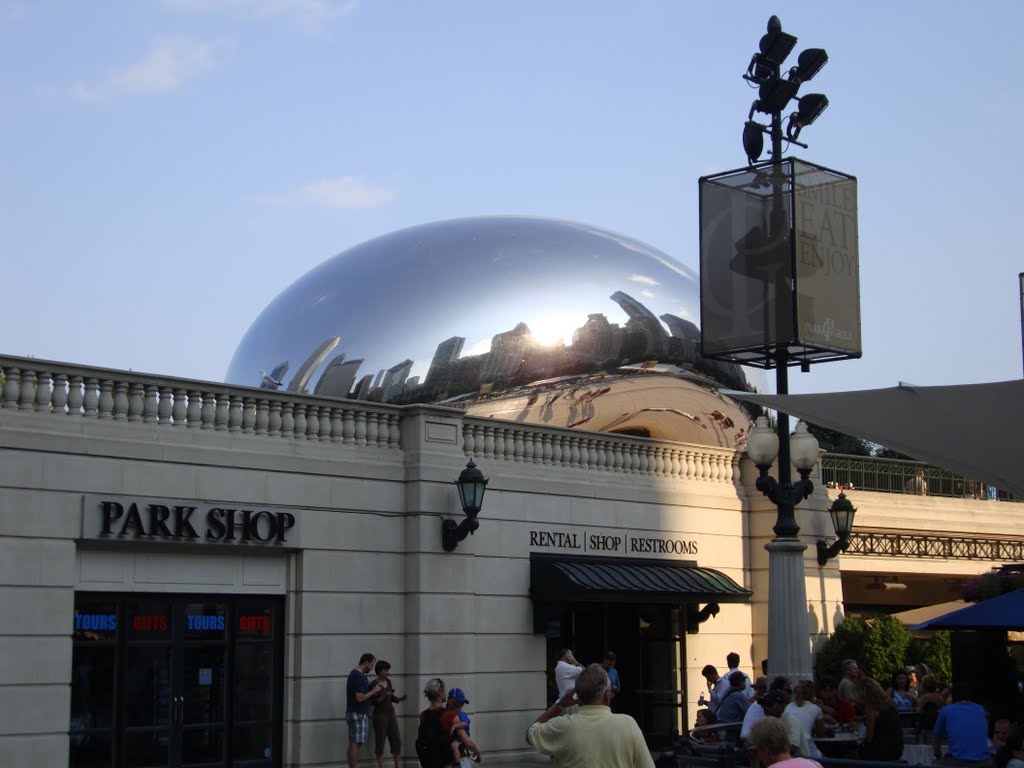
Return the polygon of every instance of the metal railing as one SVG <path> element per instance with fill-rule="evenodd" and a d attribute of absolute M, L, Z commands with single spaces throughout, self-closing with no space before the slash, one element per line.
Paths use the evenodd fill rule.
<path fill-rule="evenodd" d="M 819 474 L 822 483 L 830 487 L 839 487 L 876 492 L 1007 501 L 1021 501 L 1008 493 L 977 480 L 946 470 L 915 461 L 825 453 L 819 461 Z"/>

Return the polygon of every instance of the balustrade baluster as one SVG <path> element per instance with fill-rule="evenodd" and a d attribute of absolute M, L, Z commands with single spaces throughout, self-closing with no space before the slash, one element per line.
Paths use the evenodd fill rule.
<path fill-rule="evenodd" d="M 396 413 L 389 414 L 389 424 L 388 447 L 394 449 L 400 448 L 401 442 L 401 427 L 399 415 Z"/>
<path fill-rule="evenodd" d="M 251 435 L 255 433 L 255 428 L 257 416 L 256 407 L 256 398 L 252 397 L 242 397 L 242 433 Z"/>
<path fill-rule="evenodd" d="M 585 469 L 593 469 L 593 453 L 594 438 L 590 437 L 585 437 L 580 440 L 580 466 Z"/>
<path fill-rule="evenodd" d="M 494 458 L 494 449 L 495 443 L 493 426 L 488 425 L 484 427 L 484 454 L 485 458 L 492 459 Z"/>
<path fill-rule="evenodd" d="M 298 440 L 306 440 L 307 420 L 306 416 L 307 406 L 303 403 L 295 403 L 293 409 L 293 417 L 294 421 L 292 438 Z"/>
<path fill-rule="evenodd" d="M 143 418 L 144 404 L 144 386 L 140 383 L 136 382 L 127 384 L 128 388 L 127 419 L 131 422 L 141 422 Z"/>
<path fill-rule="evenodd" d="M 18 403 L 21 381 L 21 372 L 19 368 L 12 367 L 4 369 L 5 383 L 4 381 L 3 396 L 4 400 L 3 407 L 13 409 L 18 407 Z"/>
<path fill-rule="evenodd" d="M 33 370 L 24 370 L 21 376 L 21 385 L 18 403 L 19 409 L 25 410 L 34 408 L 36 393 L 37 373 Z"/>
<path fill-rule="evenodd" d="M 258 398 L 256 401 L 254 431 L 256 435 L 265 436 L 269 434 L 270 416 L 270 404 L 266 398 Z"/>
<path fill-rule="evenodd" d="M 51 413 L 57 415 L 63 416 L 66 412 L 66 407 L 68 399 L 68 390 L 67 392 L 68 377 L 64 374 L 56 374 L 53 378 L 53 386 L 51 398 Z"/>
<path fill-rule="evenodd" d="M 552 465 L 559 466 L 563 466 L 563 437 L 559 434 L 554 434 L 551 441 L 552 451 L 551 459 Z"/>
<path fill-rule="evenodd" d="M 201 429 L 205 430 L 216 429 L 217 417 L 217 404 L 215 392 L 202 392 L 202 403 L 200 413 L 200 423 Z"/>
<path fill-rule="evenodd" d="M 294 410 L 295 404 L 291 401 L 284 401 L 281 403 L 282 413 L 282 418 L 281 435 L 285 438 L 293 438 L 295 430 L 295 415 Z"/>
<path fill-rule="evenodd" d="M 681 451 L 677 448 L 674 447 L 669 449 L 671 464 L 671 476 L 675 478 L 681 478 L 682 472 Z"/>
<path fill-rule="evenodd" d="M 378 426 L 378 421 L 377 414 L 371 411 L 366 413 L 366 444 L 372 446 L 377 444 Z"/>
<path fill-rule="evenodd" d="M 552 465 L 552 439 L 550 433 L 545 432 L 541 437 L 541 463 L 545 465 Z"/>
<path fill-rule="evenodd" d="M 343 424 L 342 433 L 342 442 L 345 444 L 353 444 L 355 441 L 355 419 L 354 410 L 350 408 L 344 408 L 342 419 Z"/>
<path fill-rule="evenodd" d="M 504 454 L 505 438 L 504 440 L 505 431 L 505 427 L 496 426 L 494 429 L 494 457 L 497 459 L 503 458 Z"/>
<path fill-rule="evenodd" d="M 83 377 L 75 375 L 70 378 L 68 387 L 67 414 L 80 417 L 82 414 L 84 395 L 84 384 Z"/>
<path fill-rule="evenodd" d="M 329 419 L 330 425 L 330 441 L 333 443 L 342 443 L 344 426 L 343 415 L 343 408 L 335 406 L 330 409 Z"/>
<path fill-rule="evenodd" d="M 36 412 L 50 411 L 51 391 L 50 387 L 51 373 L 43 371 L 38 374 L 35 395 L 35 403 L 34 408 Z"/>
<path fill-rule="evenodd" d="M 280 437 L 283 429 L 282 425 L 283 421 L 282 414 L 282 405 L 281 401 L 276 399 L 269 402 L 269 413 L 267 429 L 269 436 L 276 437 Z"/>
<path fill-rule="evenodd" d="M 142 421 L 149 424 L 158 423 L 158 386 L 155 384 L 146 384 L 142 386 L 142 395 L 143 399 L 142 408 Z"/>
<path fill-rule="evenodd" d="M 367 428 L 366 419 L 366 411 L 359 409 L 355 414 L 355 443 L 358 445 L 365 445 L 366 443 Z"/>
<path fill-rule="evenodd" d="M 227 400 L 227 428 L 229 432 L 236 433 L 240 433 L 243 419 L 242 398 L 240 395 L 230 394 L 232 395 L 222 394 L 218 400 Z"/>
<path fill-rule="evenodd" d="M 171 417 L 173 421 L 173 426 L 178 427 L 187 427 L 188 390 L 179 387 L 173 389 L 173 403 L 171 411 Z"/>
<path fill-rule="evenodd" d="M 188 394 L 185 426 L 192 428 L 202 428 L 202 414 L 203 402 L 202 393 L 198 390 L 189 390 Z"/>
<path fill-rule="evenodd" d="M 214 428 L 218 431 L 227 431 L 230 419 L 230 410 L 231 400 L 230 395 L 224 393 L 214 394 L 216 405 L 214 412 Z"/>
<path fill-rule="evenodd" d="M 638 463 L 637 472 L 645 475 L 650 474 L 651 462 L 651 450 L 650 446 L 641 446 L 638 451 Z"/>
<path fill-rule="evenodd" d="M 306 439 L 313 442 L 319 441 L 320 420 L 319 415 L 320 410 L 319 406 L 312 405 L 308 405 L 306 412 Z"/>
<path fill-rule="evenodd" d="M 174 400 L 173 389 L 168 386 L 154 386 L 154 396 L 158 398 L 156 405 L 156 419 L 158 424 L 171 424 L 173 411 Z"/>
<path fill-rule="evenodd" d="M 115 381 L 113 384 L 113 397 L 112 412 L 114 421 L 126 421 L 128 418 L 128 413 L 130 405 L 129 392 L 129 383 L 125 381 Z"/>
<path fill-rule="evenodd" d="M 85 380 L 84 388 L 83 407 L 83 416 L 90 418 L 99 418 L 100 382 L 95 378 L 90 377 Z"/>

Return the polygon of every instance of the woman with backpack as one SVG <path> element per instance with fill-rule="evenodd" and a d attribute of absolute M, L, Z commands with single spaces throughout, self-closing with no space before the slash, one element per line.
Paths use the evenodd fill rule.
<path fill-rule="evenodd" d="M 446 710 L 447 694 L 443 681 L 438 678 L 432 678 L 427 683 L 424 690 L 424 695 L 429 702 L 429 707 L 419 714 L 419 723 L 415 745 L 416 753 L 422 768 L 442 768 L 451 763 L 450 742 L 442 727 L 441 719 Z"/>

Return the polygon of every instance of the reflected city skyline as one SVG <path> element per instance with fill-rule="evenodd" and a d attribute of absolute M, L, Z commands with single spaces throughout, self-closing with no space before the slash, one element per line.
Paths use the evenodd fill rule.
<path fill-rule="evenodd" d="M 700 358 L 700 328 L 691 320 L 699 311 L 695 277 L 687 268 L 648 245 L 605 230 L 573 222 L 525 217 L 480 217 L 419 225 L 360 244 L 321 264 L 279 295 L 258 317 L 239 346 L 226 376 L 229 382 L 313 394 L 393 403 L 442 402 L 479 392 L 490 394 L 542 380 L 659 361 L 742 390 L 749 383 L 740 366 Z M 563 318 L 579 317 L 569 341 L 545 343 L 534 337 L 530 321 L 549 332 L 552 309 Z M 484 328 L 492 328 L 488 352 L 463 354 L 482 347 Z"/>

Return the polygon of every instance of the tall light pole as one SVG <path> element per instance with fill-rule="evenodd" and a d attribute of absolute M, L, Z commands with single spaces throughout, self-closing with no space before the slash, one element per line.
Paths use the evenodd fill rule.
<path fill-rule="evenodd" d="M 799 140 L 802 130 L 816 120 L 828 106 L 828 97 L 816 92 L 797 97 L 801 86 L 811 80 L 829 60 L 826 51 L 817 47 L 800 52 L 795 66 L 783 67 L 798 38 L 783 31 L 779 17 L 772 16 L 743 77 L 758 92 L 745 121 L 742 136 L 748 167 L 701 178 L 701 349 L 703 357 L 776 370 L 776 393 L 788 395 L 788 369 L 795 364 L 808 371 L 812 363 L 860 357 L 859 276 L 856 216 L 856 178 L 783 155 L 787 143 L 806 148 Z M 801 423 L 791 439 L 789 416 L 779 412 L 774 433 L 763 416 L 748 436 L 747 449 L 759 472 L 757 488 L 778 507 L 773 539 L 765 545 L 769 558 L 768 625 L 768 661 L 770 673 L 800 679 L 812 676 L 804 559 L 807 545 L 801 541 L 794 508 L 812 492 L 809 474 L 818 459 L 818 444 Z M 842 222 L 843 237 L 826 237 L 831 222 Z M 768 134 L 771 160 L 759 163 Z M 791 466 L 800 471 L 801 479 L 793 483 Z M 837 254 L 849 268 L 835 269 Z M 773 461 L 777 467 L 777 480 L 768 475 Z"/>
<path fill-rule="evenodd" d="M 776 442 L 778 482 L 773 481 L 768 472 L 775 457 L 764 451 L 758 443 L 758 429 L 768 429 L 762 418 L 748 440 L 748 451 L 760 471 L 756 487 L 778 507 L 774 538 L 766 546 L 769 556 L 768 664 L 772 675 L 782 674 L 795 680 L 812 678 L 807 609 L 804 557 L 807 546 L 800 541 L 794 506 L 809 496 L 813 488 L 807 476 L 818 459 L 818 443 L 800 423 L 791 445 L 789 415 L 778 411 Z M 759 98 L 752 103 L 743 132 L 743 145 L 750 164 L 756 162 L 760 155 L 765 131 L 770 135 L 772 200 L 768 236 L 769 240 L 788 236 L 778 230 L 787 225 L 783 212 L 783 194 L 786 178 L 782 167 L 783 143 L 783 110 L 797 94 L 801 84 L 812 79 L 829 59 L 823 49 L 807 49 L 798 56 L 798 64 L 782 77 L 781 66 L 796 44 L 797 38 L 783 31 L 780 19 L 773 15 L 744 76 L 747 81 L 757 85 Z M 822 94 L 809 94 L 799 99 L 800 109 L 790 116 L 786 136 L 789 141 L 805 148 L 797 139 L 802 128 L 815 120 L 828 105 L 828 99 Z M 777 394 L 788 394 L 789 345 L 781 344 L 775 347 L 776 390 Z M 765 127 L 754 120 L 755 112 L 770 116 L 770 124 Z M 794 460 L 802 477 L 796 484 L 792 482 L 791 464 Z M 789 309 L 785 301 L 775 301 L 776 311 L 782 313 Z M 781 287 L 784 277 L 778 274 L 775 285 Z"/>

